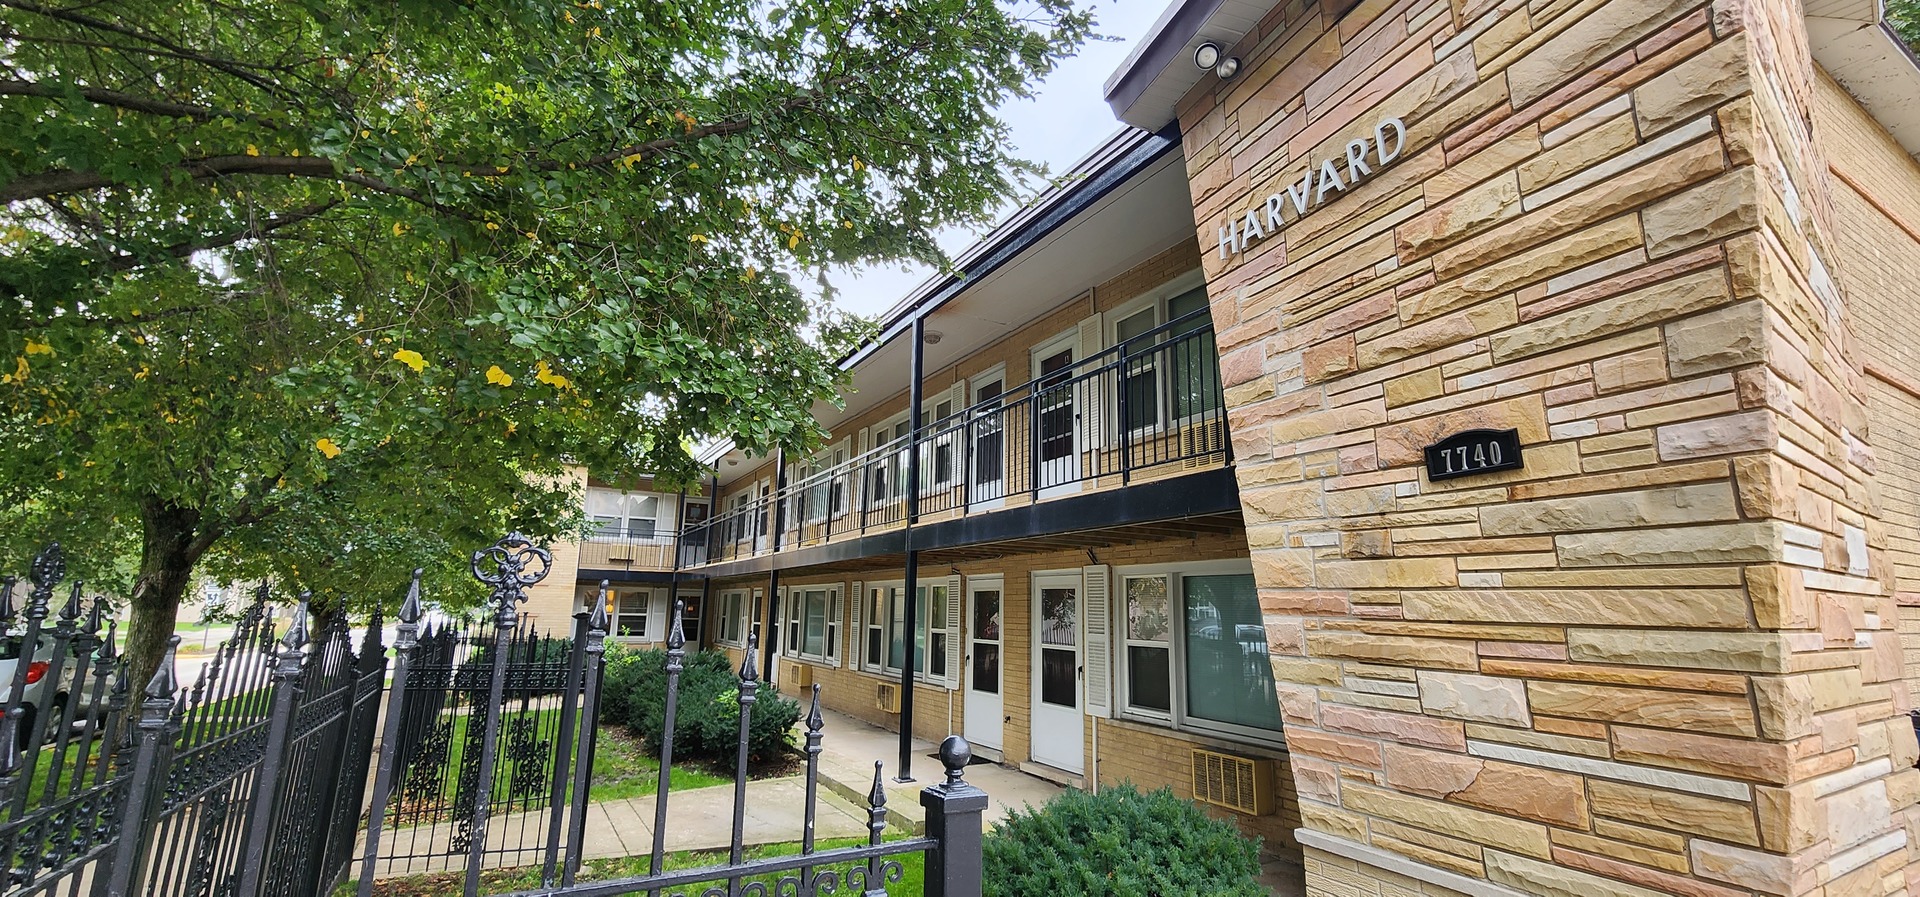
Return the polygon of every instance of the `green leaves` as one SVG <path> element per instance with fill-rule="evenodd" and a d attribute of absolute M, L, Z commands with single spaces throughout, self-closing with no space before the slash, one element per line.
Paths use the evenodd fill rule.
<path fill-rule="evenodd" d="M 821 439 L 810 406 L 838 399 L 838 360 L 867 329 L 803 285 L 850 263 L 907 257 L 939 262 L 934 229 L 983 219 L 1028 170 L 1005 152 L 996 105 L 1025 92 L 1087 33 L 1088 17 L 1065 2 L 652 0 L 470 0 L 461 4 L 261 3 L 108 0 L 65 11 L 0 11 L 16 82 L 0 116 L 0 332 L 14 342 L 0 346 L 0 497 L 18 524 L 105 548 L 126 546 L 154 503 L 191 509 L 207 560 L 229 574 L 267 574 L 357 601 L 389 593 L 348 570 L 410 570 L 429 552 L 458 554 L 512 526 L 543 536 L 571 527 L 565 492 L 552 478 L 569 463 L 617 477 L 649 469 L 668 482 L 700 476 L 687 447 L 725 436 L 751 450 L 804 449 Z M 54 348 L 14 378 L 27 338 Z"/>
<path fill-rule="evenodd" d="M 1887 19 L 1907 43 L 1916 53 L 1920 53 L 1920 0 L 1886 0 L 1885 11 Z"/>

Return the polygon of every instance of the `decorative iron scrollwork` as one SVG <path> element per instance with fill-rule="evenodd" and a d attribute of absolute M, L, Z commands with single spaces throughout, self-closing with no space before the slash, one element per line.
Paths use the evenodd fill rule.
<path fill-rule="evenodd" d="M 517 606 L 526 600 L 526 589 L 544 580 L 550 571 L 552 560 L 550 551 L 535 545 L 525 536 L 515 531 L 493 545 L 472 554 L 471 571 L 477 580 L 491 587 L 490 601 L 495 605 L 497 626 L 510 629 L 518 623 Z"/>

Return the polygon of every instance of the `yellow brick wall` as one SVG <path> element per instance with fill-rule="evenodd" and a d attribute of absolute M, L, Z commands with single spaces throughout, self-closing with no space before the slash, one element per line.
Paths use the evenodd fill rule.
<path fill-rule="evenodd" d="M 1797 3 L 1675 0 L 1364 0 L 1356 5 L 1298 0 L 1273 11 L 1238 47 L 1243 75 L 1203 81 L 1180 107 L 1197 233 L 1212 296 L 1250 546 L 1271 629 L 1299 648 L 1275 660 L 1304 828 L 1327 840 L 1534 893 L 1693 894 L 1905 888 L 1917 793 L 1893 605 L 1876 574 L 1888 565 L 1866 528 L 1874 513 L 1868 395 L 1840 289 L 1852 276 L 1839 248 L 1849 213 L 1822 160 L 1848 151 L 1810 123 L 1819 97 Z M 1226 258 L 1216 253 L 1218 229 L 1367 137 L 1390 115 L 1407 126 L 1401 157 Z M 1525 469 L 1434 483 L 1421 472 L 1421 448 L 1461 429 L 1516 428 L 1526 449 Z M 1315 893 L 1386 892 L 1382 883 L 1355 889 L 1309 874 Z"/>

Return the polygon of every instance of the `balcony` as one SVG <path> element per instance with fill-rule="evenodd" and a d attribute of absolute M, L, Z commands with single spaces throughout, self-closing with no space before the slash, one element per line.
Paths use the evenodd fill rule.
<path fill-rule="evenodd" d="M 645 536 L 595 534 L 579 544 L 579 568 L 585 570 L 655 571 L 668 571 L 672 569 L 676 540 L 674 532 L 664 530 Z M 697 557 L 697 553 L 687 552 L 688 557 Z"/>
<path fill-rule="evenodd" d="M 918 493 L 919 524 L 994 511 L 1226 466 L 1231 460 L 1213 329 L 1204 309 L 923 427 L 918 439 L 907 436 L 873 448 L 841 464 L 798 477 L 770 495 L 751 500 L 686 531 L 681 562 L 688 567 L 819 545 L 905 526 L 911 495 Z M 919 455 L 919 480 L 909 488 L 909 464 L 914 451 Z"/>

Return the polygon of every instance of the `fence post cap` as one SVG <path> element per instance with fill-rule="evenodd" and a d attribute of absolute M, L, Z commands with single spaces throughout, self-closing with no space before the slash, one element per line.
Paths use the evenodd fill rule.
<path fill-rule="evenodd" d="M 973 751 L 969 742 L 962 736 L 955 734 L 944 739 L 939 747 L 939 757 L 945 769 L 949 785 L 959 784 L 963 778 L 965 769 L 970 763 L 973 757 Z"/>
<path fill-rule="evenodd" d="M 401 623 L 411 625 L 417 624 L 423 615 L 422 601 L 420 596 L 423 568 L 415 568 L 412 573 L 409 588 L 399 612 L 398 618 Z"/>
<path fill-rule="evenodd" d="M 169 636 L 166 648 L 161 659 L 143 693 L 149 702 L 168 701 L 177 689 L 177 648 L 181 641 L 178 635 Z"/>

